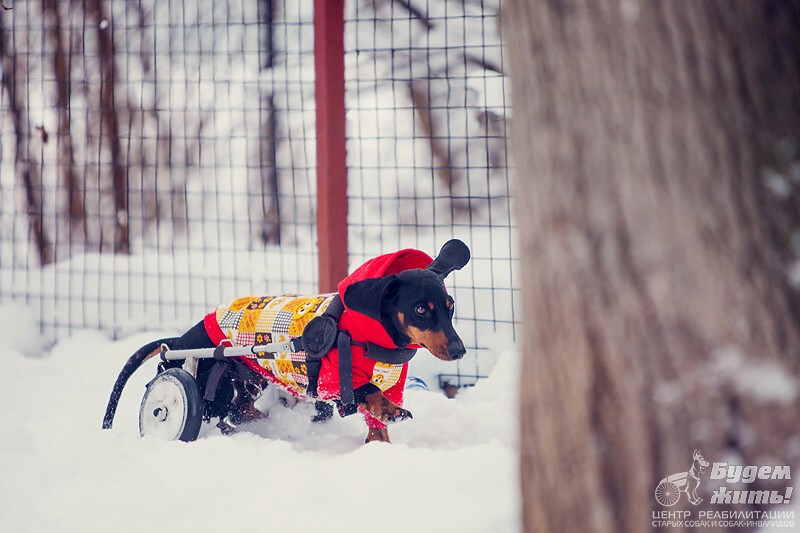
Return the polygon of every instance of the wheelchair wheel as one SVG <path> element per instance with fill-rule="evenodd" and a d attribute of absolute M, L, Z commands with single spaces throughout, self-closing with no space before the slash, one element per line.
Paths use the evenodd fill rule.
<path fill-rule="evenodd" d="M 197 438 L 202 421 L 203 407 L 203 400 L 196 382 L 192 375 L 180 368 L 171 368 L 159 374 L 148 384 L 140 407 L 139 420 L 140 436 L 151 435 L 170 440 L 192 441 Z"/>
<path fill-rule="evenodd" d="M 675 505 L 680 500 L 680 489 L 675 483 L 668 481 L 662 480 L 657 487 L 655 491 L 655 497 L 658 503 L 667 507 Z"/>

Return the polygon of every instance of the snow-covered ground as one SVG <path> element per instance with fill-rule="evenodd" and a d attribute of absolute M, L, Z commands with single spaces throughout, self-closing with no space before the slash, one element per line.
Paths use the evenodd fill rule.
<path fill-rule="evenodd" d="M 231 437 L 204 426 L 196 443 L 168 442 L 138 436 L 137 416 L 144 385 L 155 374 L 152 360 L 133 377 L 123 394 L 113 430 L 103 431 L 99 428 L 110 389 L 126 358 L 141 344 L 174 331 L 143 332 L 114 342 L 98 331 L 79 332 L 58 342 L 44 354 L 37 349 L 38 327 L 16 307 L 0 306 L 0 337 L 4 341 L 0 387 L 0 532 L 109 532 L 297 531 L 460 532 L 517 532 L 520 502 L 517 486 L 517 355 L 513 349 L 502 351 L 492 376 L 450 401 L 439 393 L 409 390 L 405 401 L 415 418 L 390 427 L 393 444 L 362 444 L 366 431 L 359 415 L 312 425 L 310 404 L 284 408 L 268 390 L 259 405 L 270 417 Z M 423 351 L 417 358 L 432 357 Z"/>

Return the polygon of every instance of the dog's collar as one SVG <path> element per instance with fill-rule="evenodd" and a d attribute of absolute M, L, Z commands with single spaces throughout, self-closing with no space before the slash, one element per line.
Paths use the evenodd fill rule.
<path fill-rule="evenodd" d="M 404 347 L 386 348 L 372 342 L 362 342 L 351 340 L 351 344 L 359 346 L 364 349 L 365 356 L 376 361 L 389 364 L 402 364 L 411 360 L 416 353 L 417 349 Z M 330 317 L 338 324 L 345 309 L 341 298 L 337 293 L 331 301 L 323 315 Z M 329 348 L 333 346 L 333 342 L 331 342 Z"/>
<path fill-rule="evenodd" d="M 363 343 L 351 340 L 351 344 L 361 346 L 364 350 L 364 355 L 369 358 L 378 362 L 389 364 L 403 364 L 409 361 L 416 355 L 417 349 L 404 347 L 392 348 L 386 348 L 370 342 Z"/>

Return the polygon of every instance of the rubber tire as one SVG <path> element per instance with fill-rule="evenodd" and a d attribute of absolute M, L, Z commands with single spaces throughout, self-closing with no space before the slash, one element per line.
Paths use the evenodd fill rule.
<path fill-rule="evenodd" d="M 169 422 L 173 424 L 179 424 L 175 430 L 166 433 L 160 432 L 160 437 L 172 440 L 180 440 L 186 442 L 194 441 L 197 437 L 202 423 L 203 407 L 203 400 L 198 386 L 192 375 L 181 368 L 171 368 L 159 374 L 148 384 L 140 407 L 139 418 L 139 428 L 141 436 L 158 433 L 149 431 L 146 426 L 160 423 L 152 406 L 163 407 L 163 401 L 159 399 L 159 395 L 172 394 L 174 399 L 172 412 L 167 410 L 166 418 L 171 414 L 179 417 Z M 168 425 L 163 425 L 163 429 L 169 430 Z M 148 406 L 148 399 L 152 400 Z"/>

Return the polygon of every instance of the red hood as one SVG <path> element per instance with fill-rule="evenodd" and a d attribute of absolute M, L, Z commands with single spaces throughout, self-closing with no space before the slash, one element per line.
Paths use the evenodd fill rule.
<path fill-rule="evenodd" d="M 426 253 L 415 249 L 406 249 L 370 259 L 338 284 L 338 293 L 343 301 L 345 290 L 353 283 L 370 278 L 377 278 L 411 269 L 426 268 L 432 263 L 433 259 Z M 349 330 L 354 340 L 361 342 L 369 341 L 387 348 L 395 348 L 396 346 L 390 336 L 379 322 L 361 313 L 352 310 L 345 306 L 345 310 L 339 322 L 339 329 Z M 411 345 L 412 348 L 420 346 Z"/>

